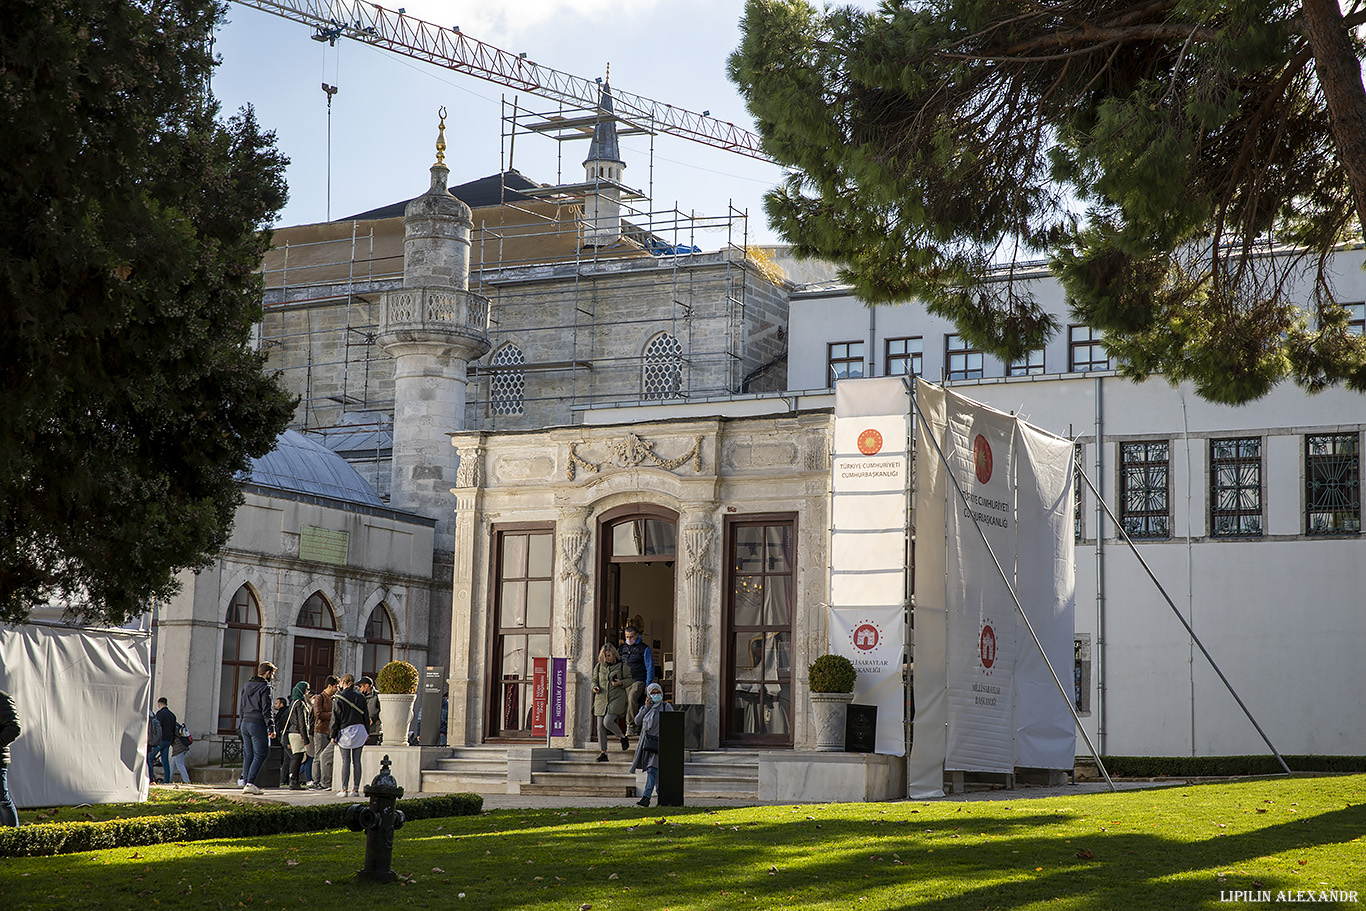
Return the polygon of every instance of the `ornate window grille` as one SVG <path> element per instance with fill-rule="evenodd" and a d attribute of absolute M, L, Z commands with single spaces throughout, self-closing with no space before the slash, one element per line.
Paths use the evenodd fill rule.
<path fill-rule="evenodd" d="M 1307 535 L 1326 535 L 1355 534 L 1360 532 L 1360 444 L 1357 432 L 1306 436 L 1306 470 L 1305 475 L 1306 531 Z"/>
<path fill-rule="evenodd" d="M 650 341 L 645 348 L 642 379 L 643 398 L 650 400 L 682 398 L 682 346 L 675 337 L 667 333 L 661 333 Z"/>
<path fill-rule="evenodd" d="M 1210 535 L 1217 537 L 1258 536 L 1263 534 L 1262 497 L 1262 445 L 1259 437 L 1215 439 L 1210 441 L 1210 504 L 1211 508 Z"/>
<path fill-rule="evenodd" d="M 921 376 L 923 372 L 923 339 L 919 337 L 908 337 L 906 338 L 894 338 L 886 340 L 886 352 L 885 356 L 886 376 Z"/>
<path fill-rule="evenodd" d="M 1167 441 L 1150 441 L 1120 444 L 1120 520 L 1125 531 L 1131 538 L 1165 538 L 1170 536 L 1169 445 Z"/>
<path fill-rule="evenodd" d="M 981 351 L 971 346 L 961 335 L 954 333 L 945 335 L 946 369 L 946 378 L 950 381 L 957 380 L 980 379 L 984 374 L 984 355 Z"/>
<path fill-rule="evenodd" d="M 521 368 L 524 363 L 523 351 L 515 344 L 508 344 L 499 349 L 490 362 L 491 367 L 489 413 L 493 415 L 523 415 L 524 409 L 525 373 Z"/>

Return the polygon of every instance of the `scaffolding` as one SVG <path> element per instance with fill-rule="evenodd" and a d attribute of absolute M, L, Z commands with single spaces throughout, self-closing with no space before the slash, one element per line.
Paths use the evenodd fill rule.
<path fill-rule="evenodd" d="M 474 181 L 483 197 L 473 200 L 470 290 L 489 298 L 491 351 L 469 368 L 466 426 L 471 429 L 531 429 L 573 423 L 575 408 L 638 401 L 666 401 L 755 391 L 750 382 L 782 384 L 782 376 L 764 374 L 781 356 L 782 332 L 755 347 L 755 337 L 785 324 L 786 295 L 779 290 L 781 280 L 753 257 L 748 246 L 748 213 L 731 206 L 720 216 L 654 206 L 654 132 L 638 120 L 617 122 L 620 135 L 648 138 L 646 188 L 636 189 L 594 174 L 581 181 L 565 181 L 565 144 L 588 139 L 609 115 L 596 108 L 533 109 L 504 97 L 497 185 Z M 353 219 L 277 230 L 277 243 L 262 268 L 267 293 L 260 339 L 268 364 L 300 398 L 294 424 L 357 463 L 373 462 L 370 480 L 385 495 L 393 406 L 393 362 L 377 344 L 379 295 L 402 287 L 403 237 L 401 206 L 391 206 Z M 621 232 L 611 244 L 589 243 L 585 214 L 589 199 L 608 192 L 620 204 Z M 555 141 L 555 183 L 538 184 L 522 176 L 513 165 L 518 143 Z M 749 314 L 754 295 L 761 304 L 783 312 Z M 703 252 L 702 243 L 717 237 L 716 248 Z"/>

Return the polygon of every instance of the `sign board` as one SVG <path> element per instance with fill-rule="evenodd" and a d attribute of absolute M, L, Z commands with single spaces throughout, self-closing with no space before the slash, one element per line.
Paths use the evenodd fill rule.
<path fill-rule="evenodd" d="M 532 727 L 532 736 L 543 737 L 547 736 L 548 680 L 548 667 L 549 659 L 544 657 L 535 657 L 533 661 Z"/>
<path fill-rule="evenodd" d="M 423 672 L 420 707 L 419 744 L 425 746 L 434 746 L 440 743 L 442 720 L 442 703 L 447 684 L 445 667 L 427 666 Z"/>
<path fill-rule="evenodd" d="M 849 704 L 847 713 L 845 741 L 845 752 L 869 753 L 875 751 L 875 745 L 877 721 L 877 705 Z"/>

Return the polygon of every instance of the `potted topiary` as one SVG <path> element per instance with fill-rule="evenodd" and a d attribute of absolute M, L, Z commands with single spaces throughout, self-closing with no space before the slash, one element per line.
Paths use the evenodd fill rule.
<path fill-rule="evenodd" d="M 849 659 L 840 655 L 826 654 L 819 657 L 811 664 L 808 674 L 809 695 L 815 732 L 816 749 L 820 751 L 840 751 L 844 749 L 847 708 L 852 699 L 857 671 Z"/>
<path fill-rule="evenodd" d="M 376 675 L 376 686 L 381 706 L 380 715 L 384 746 L 406 746 L 408 731 L 411 725 L 419 675 L 416 667 L 406 661 L 396 660 L 388 663 Z"/>

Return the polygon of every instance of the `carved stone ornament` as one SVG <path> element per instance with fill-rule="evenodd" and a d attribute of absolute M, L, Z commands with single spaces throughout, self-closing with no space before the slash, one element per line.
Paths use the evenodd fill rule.
<path fill-rule="evenodd" d="M 481 486 L 482 480 L 483 447 L 467 447 L 458 449 L 459 464 L 457 469 L 455 484 L 456 488 L 468 488 Z"/>
<path fill-rule="evenodd" d="M 689 599 L 688 625 L 689 629 L 689 653 L 694 670 L 701 670 L 705 650 L 709 614 L 708 585 L 713 575 L 712 562 L 712 546 L 716 532 L 714 526 L 704 523 L 686 525 L 684 530 L 685 564 L 684 572 Z"/>
<path fill-rule="evenodd" d="M 622 468 L 631 468 L 643 464 L 647 464 L 671 471 L 692 460 L 694 472 L 702 472 L 702 435 L 695 436 L 692 448 L 676 458 L 665 459 L 654 451 L 655 444 L 628 432 L 622 439 L 609 442 L 605 444 L 611 455 L 601 462 L 593 463 L 578 454 L 577 448 L 585 443 L 569 443 L 566 471 L 567 480 L 574 481 L 579 470 L 597 474 L 605 465 Z"/>
<path fill-rule="evenodd" d="M 562 560 L 559 576 L 565 587 L 566 617 L 564 628 L 567 657 L 572 661 L 578 658 L 581 650 L 582 620 L 588 588 L 588 575 L 580 564 L 590 538 L 590 533 L 581 527 L 561 533 L 560 538 Z"/>

